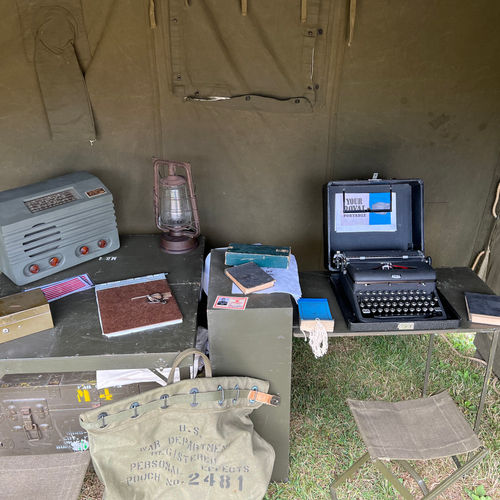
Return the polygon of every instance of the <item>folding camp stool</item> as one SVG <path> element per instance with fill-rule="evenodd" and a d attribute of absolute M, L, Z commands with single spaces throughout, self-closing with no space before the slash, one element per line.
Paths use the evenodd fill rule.
<path fill-rule="evenodd" d="M 423 494 L 422 500 L 436 497 L 479 463 L 488 453 L 448 393 L 443 392 L 427 398 L 397 402 L 347 400 L 349 406 L 368 451 L 346 471 L 337 477 L 330 486 L 331 499 L 337 500 L 335 489 L 358 471 L 369 459 L 378 470 L 401 495 L 405 499 L 416 499 L 383 462 L 392 460 L 408 472 L 417 483 Z M 430 491 L 421 477 L 407 460 L 426 460 L 451 457 L 457 466 L 457 470 Z M 459 462 L 457 455 L 471 452 L 479 448 L 478 452 L 463 464 Z"/>

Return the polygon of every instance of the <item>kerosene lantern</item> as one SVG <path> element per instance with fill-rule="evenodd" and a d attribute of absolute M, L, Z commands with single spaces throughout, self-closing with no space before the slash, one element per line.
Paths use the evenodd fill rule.
<path fill-rule="evenodd" d="M 200 233 L 199 219 L 191 172 L 191 167 L 189 163 L 157 159 L 153 159 L 155 181 L 154 186 L 154 204 L 156 225 L 162 232 L 160 243 L 161 249 L 167 253 L 176 254 L 186 253 L 198 246 L 198 237 Z"/>

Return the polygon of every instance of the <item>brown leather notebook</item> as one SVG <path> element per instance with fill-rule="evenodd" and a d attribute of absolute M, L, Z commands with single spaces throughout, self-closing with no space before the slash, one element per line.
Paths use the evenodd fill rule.
<path fill-rule="evenodd" d="M 109 283 L 102 285 L 96 285 L 96 296 L 102 332 L 105 336 L 111 337 L 131 333 L 145 331 L 151 329 L 182 322 L 182 315 L 177 303 L 164 274 Z"/>

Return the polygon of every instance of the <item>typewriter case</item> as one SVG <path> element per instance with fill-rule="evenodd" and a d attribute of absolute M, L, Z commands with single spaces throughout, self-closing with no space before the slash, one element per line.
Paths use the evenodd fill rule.
<path fill-rule="evenodd" d="M 382 265 L 389 263 L 413 268 L 420 273 L 417 281 L 432 280 L 436 274 L 430 265 L 430 259 L 424 255 L 424 214 L 423 181 L 419 179 L 402 180 L 373 178 L 369 180 L 331 181 L 325 187 L 324 200 L 325 250 L 326 266 L 331 272 L 330 278 L 340 307 L 349 328 L 354 331 L 427 330 L 458 327 L 460 318 L 442 294 L 437 290 L 446 318 L 437 319 L 427 318 L 414 321 L 397 318 L 380 321 L 374 319 L 368 322 L 358 319 L 347 289 L 362 275 L 369 281 L 376 276 L 379 281 L 393 282 L 398 287 L 399 270 L 382 270 Z"/>

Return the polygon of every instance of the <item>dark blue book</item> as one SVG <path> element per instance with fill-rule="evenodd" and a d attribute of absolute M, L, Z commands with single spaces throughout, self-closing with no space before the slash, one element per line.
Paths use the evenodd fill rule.
<path fill-rule="evenodd" d="M 494 325 L 500 325 L 500 296 L 496 295 L 485 294 L 465 292 L 465 298 L 469 320 L 473 322 Z"/>
<path fill-rule="evenodd" d="M 244 294 L 247 294 L 273 287 L 276 280 L 253 262 L 249 262 L 240 265 L 225 269 L 225 273 L 236 285 Z"/>
<path fill-rule="evenodd" d="M 326 298 L 301 298 L 298 302 L 299 315 L 300 319 L 300 326 L 301 330 L 310 330 L 314 328 L 317 319 L 319 319 L 325 328 L 327 332 L 333 332 L 334 328 L 334 320 L 331 314 L 328 301 Z"/>

